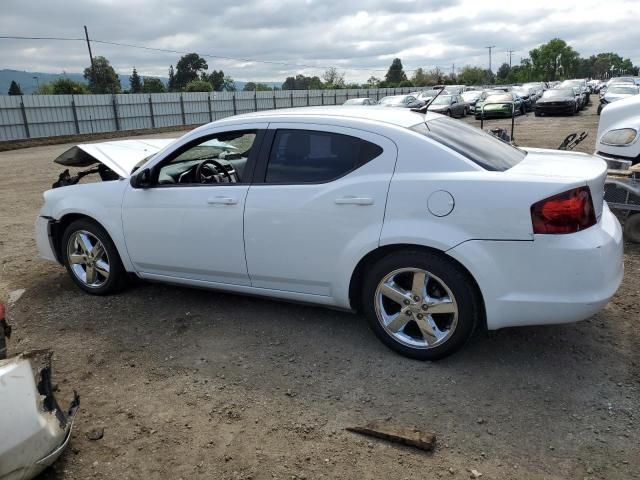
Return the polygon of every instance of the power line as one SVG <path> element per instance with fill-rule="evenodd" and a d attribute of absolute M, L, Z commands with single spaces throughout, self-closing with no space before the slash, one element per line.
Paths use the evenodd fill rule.
<path fill-rule="evenodd" d="M 300 63 L 293 63 L 280 61 L 264 60 L 225 56 L 209 53 L 198 53 L 201 57 L 244 62 L 293 67 L 318 69 L 339 68 L 334 66 L 304 64 Z M 144 46 L 132 44 L 94 39 L 92 37 L 91 42 L 94 43 L 153 51 L 183 55 L 193 53 L 185 51 Z M 48 40 L 71 41 L 80 41 L 85 42 L 87 38 L 49 37 L 8 36 L 0 36 L 0 39 L 29 40 Z M 378 68 L 360 67 L 338 67 L 345 70 L 375 72 L 388 72 L 387 68 L 382 69 Z M 406 69 L 403 71 L 412 72 L 419 69 Z"/>

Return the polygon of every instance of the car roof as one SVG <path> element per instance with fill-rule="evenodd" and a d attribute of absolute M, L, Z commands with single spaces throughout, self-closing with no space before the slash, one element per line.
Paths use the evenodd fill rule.
<path fill-rule="evenodd" d="M 407 128 L 436 117 L 436 114 L 422 114 L 403 108 L 395 108 L 372 106 L 365 107 L 356 105 L 350 106 L 338 105 L 340 106 L 319 106 L 281 109 L 255 112 L 229 117 L 216 121 L 215 124 L 230 123 L 244 123 L 248 120 L 263 121 L 304 121 L 316 119 L 328 120 L 330 119 L 362 121 L 373 121 L 379 123 L 384 123 Z"/>

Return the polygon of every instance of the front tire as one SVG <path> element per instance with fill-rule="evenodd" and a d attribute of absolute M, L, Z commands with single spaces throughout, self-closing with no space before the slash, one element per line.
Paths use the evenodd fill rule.
<path fill-rule="evenodd" d="M 481 318 L 481 302 L 474 283 L 467 273 L 458 264 L 442 255 L 418 250 L 408 250 L 391 253 L 374 264 L 367 272 L 362 292 L 363 310 L 370 327 L 383 343 L 402 355 L 419 360 L 437 360 L 452 354 L 467 342 Z"/>
<path fill-rule="evenodd" d="M 106 231 L 99 224 L 87 219 L 80 219 L 71 223 L 64 231 L 60 249 L 64 265 L 75 284 L 85 292 L 95 295 L 105 295 L 117 292 L 125 286 L 127 277 L 116 247 Z"/>

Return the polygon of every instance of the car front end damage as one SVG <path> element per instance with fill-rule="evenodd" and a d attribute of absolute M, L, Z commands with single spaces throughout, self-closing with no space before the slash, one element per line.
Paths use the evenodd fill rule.
<path fill-rule="evenodd" d="M 0 436 L 0 480 L 24 480 L 33 478 L 58 459 L 69 442 L 72 428 L 79 405 L 79 395 L 75 392 L 68 409 L 61 409 L 54 395 L 54 387 L 52 383 L 51 350 L 42 350 L 25 353 L 9 358 L 0 350 L 0 364 L 0 425 L 2 432 Z M 10 331 L 3 318 L 0 324 L 0 335 L 4 341 L 4 335 Z"/>

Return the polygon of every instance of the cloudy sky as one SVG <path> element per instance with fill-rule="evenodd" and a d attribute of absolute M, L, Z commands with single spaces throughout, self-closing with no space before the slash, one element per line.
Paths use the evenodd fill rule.
<path fill-rule="evenodd" d="M 418 67 L 430 69 L 437 66 L 448 71 L 467 65 L 488 67 L 488 53 L 485 46 L 494 45 L 493 70 L 508 58 L 507 50 L 514 50 L 512 62 L 517 63 L 534 47 L 556 36 L 565 39 L 583 56 L 612 50 L 640 65 L 640 11 L 638 0 L 531 0 L 521 1 L 485 0 L 241 0 L 226 2 L 202 0 L 3 0 L 0 21 L 0 36 L 64 37 L 79 38 L 84 35 L 83 25 L 87 25 L 92 39 L 179 51 L 195 51 L 206 57 L 211 69 L 222 69 L 237 80 L 279 81 L 292 74 L 320 75 L 327 66 L 335 66 L 345 73 L 347 80 L 361 82 L 374 75 L 382 78 L 393 57 L 400 57 L 408 73 Z M 0 68 L 47 72 L 80 72 L 89 64 L 86 45 L 79 41 L 24 41 L 1 39 L 0 44 Z M 119 73 L 129 73 L 135 64 L 140 74 L 167 76 L 168 65 L 177 63 L 180 54 L 93 43 L 93 54 L 106 56 Z"/>

